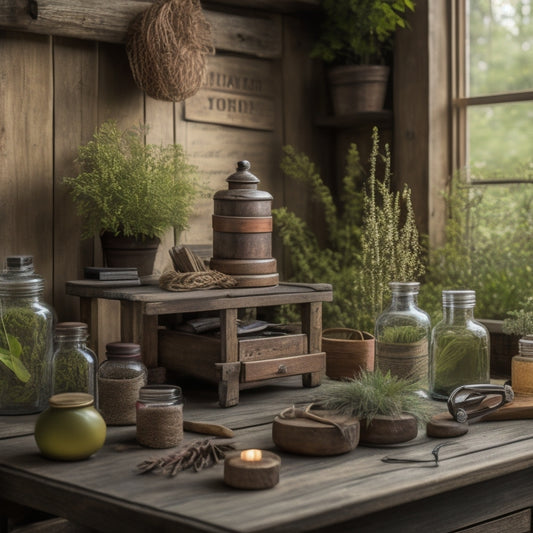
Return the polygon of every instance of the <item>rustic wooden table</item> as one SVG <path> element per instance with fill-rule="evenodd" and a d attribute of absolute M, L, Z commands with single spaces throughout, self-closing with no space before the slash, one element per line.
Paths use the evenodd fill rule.
<path fill-rule="evenodd" d="M 239 400 L 239 385 L 242 379 L 242 371 L 244 365 L 239 356 L 239 343 L 237 335 L 237 314 L 239 309 L 275 306 L 286 304 L 301 304 L 302 333 L 306 336 L 305 350 L 286 359 L 279 357 L 277 366 L 269 354 L 270 361 L 264 361 L 262 365 L 254 362 L 260 369 L 253 378 L 261 380 L 276 377 L 276 369 L 281 368 L 287 375 L 302 374 L 304 386 L 313 387 L 320 383 L 320 376 L 325 367 L 325 356 L 321 353 L 322 301 L 332 301 L 332 287 L 328 284 L 307 284 L 285 283 L 270 287 L 205 290 L 170 292 L 153 285 L 126 287 L 113 287 L 89 280 L 67 281 L 66 288 L 67 294 L 80 297 L 80 313 L 82 321 L 88 323 L 92 341 L 98 345 L 99 327 L 107 318 L 101 316 L 99 300 L 114 300 L 120 302 L 121 340 L 141 344 L 144 363 L 149 368 L 158 367 L 158 335 L 159 315 L 215 311 L 220 314 L 220 353 L 217 359 L 220 404 L 225 407 L 236 405 Z M 197 353 L 199 376 L 202 372 L 201 353 Z"/>
<path fill-rule="evenodd" d="M 279 451 L 272 443 L 271 422 L 276 414 L 293 403 L 308 402 L 319 389 L 301 389 L 298 379 L 288 378 L 260 388 L 243 391 L 240 404 L 232 409 L 218 408 L 216 390 L 207 390 L 197 397 L 185 387 L 185 419 L 222 423 L 236 430 L 233 442 L 238 449 L 257 448 L 273 451 L 281 456 L 280 483 L 271 490 L 251 491 L 232 489 L 223 483 L 223 464 L 196 473 L 186 470 L 173 479 L 154 474 L 138 475 L 136 465 L 148 458 L 167 455 L 172 450 L 148 450 L 135 443 L 135 427 L 109 427 L 106 445 L 89 460 L 71 463 L 50 461 L 40 456 L 32 435 L 35 416 L 0 417 L 0 493 L 2 498 L 67 518 L 72 521 L 104 532 L 224 532 L 255 533 L 319 531 L 344 532 L 448 532 L 483 522 L 483 527 L 471 531 L 510 532 L 529 531 L 530 517 L 529 507 L 533 505 L 533 421 L 486 422 L 473 425 L 467 435 L 450 441 L 454 444 L 441 448 L 439 467 L 429 463 L 391 464 L 382 462 L 383 456 L 431 459 L 434 447 L 442 441 L 428 438 L 423 430 L 413 442 L 384 448 L 358 447 L 348 454 L 331 457 L 304 457 Z M 186 442 L 205 437 L 186 432 Z"/>

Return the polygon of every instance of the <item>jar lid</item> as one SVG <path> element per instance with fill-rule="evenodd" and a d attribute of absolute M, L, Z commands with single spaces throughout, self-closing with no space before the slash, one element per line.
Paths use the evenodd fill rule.
<path fill-rule="evenodd" d="M 141 400 L 164 401 L 171 401 L 182 402 L 182 391 L 180 387 L 172 385 L 162 384 L 155 384 L 153 385 L 148 385 L 140 388 L 139 393 L 139 397 Z"/>
<path fill-rule="evenodd" d="M 29 255 L 17 255 L 6 257 L 6 269 L 0 273 L 0 296 L 7 296 L 11 297 L 22 296 L 32 296 L 40 294 L 44 289 L 44 281 L 42 277 L 34 273 L 33 262 L 33 256 Z"/>
<path fill-rule="evenodd" d="M 73 408 L 86 407 L 90 406 L 94 404 L 94 397 L 90 394 L 78 392 L 68 392 L 66 393 L 61 393 L 54 395 L 49 398 L 49 406 L 57 408 Z"/>
<path fill-rule="evenodd" d="M 24 272 L 29 272 L 33 273 L 34 269 L 33 264 L 33 256 L 29 255 L 17 255 L 13 256 L 7 256 L 6 261 L 7 270 L 11 271 Z"/>
<path fill-rule="evenodd" d="M 519 339 L 519 350 L 520 354 L 528 357 L 532 357 L 533 355 L 533 336 L 526 336 Z"/>
<path fill-rule="evenodd" d="M 442 290 L 442 301 L 444 307 L 450 307 L 469 308 L 474 307 L 476 300 L 476 295 L 474 290 Z"/>
<path fill-rule="evenodd" d="M 131 343 L 113 342 L 106 344 L 106 356 L 114 358 L 136 358 L 140 357 L 141 353 L 141 348 L 139 344 Z"/>
<path fill-rule="evenodd" d="M 398 282 L 394 281 L 389 283 L 389 287 L 390 287 L 392 292 L 401 293 L 419 293 L 420 282 Z"/>
<path fill-rule="evenodd" d="M 55 329 L 55 336 L 59 338 L 65 337 L 84 336 L 88 336 L 88 324 L 81 322 L 61 322 L 56 324 Z"/>
<path fill-rule="evenodd" d="M 261 181 L 256 176 L 249 171 L 251 165 L 248 161 L 244 160 L 237 163 L 236 172 L 227 177 L 228 186 L 228 190 L 221 190 L 216 192 L 214 196 L 214 200 L 247 201 L 273 201 L 272 195 L 265 191 L 257 190 L 257 184 Z"/>

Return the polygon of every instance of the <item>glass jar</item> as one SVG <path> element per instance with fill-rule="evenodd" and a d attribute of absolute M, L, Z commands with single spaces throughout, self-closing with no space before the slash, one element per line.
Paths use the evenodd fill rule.
<path fill-rule="evenodd" d="M 489 333 L 485 327 L 474 319 L 475 291 L 471 290 L 448 290 L 442 292 L 443 310 L 443 319 L 433 327 L 431 339 L 430 368 L 430 388 L 431 396 L 435 399 L 446 400 L 453 390 L 462 385 L 481 383 L 488 383 L 490 379 L 490 346 Z"/>
<path fill-rule="evenodd" d="M 106 425 L 101 415 L 94 407 L 94 399 L 90 394 L 76 392 L 53 395 L 49 400 L 49 407 L 39 415 L 36 422 L 34 436 L 37 444 L 42 454 L 51 459 L 66 460 L 79 460 L 86 459 L 102 447 L 105 441 L 106 433 Z"/>
<path fill-rule="evenodd" d="M 0 415 L 37 413 L 46 408 L 51 388 L 51 364 L 53 352 L 53 328 L 55 320 L 55 314 L 52 308 L 43 301 L 44 280 L 34 273 L 32 256 L 9 256 L 6 261 L 7 267 L 0 275 Z"/>
<path fill-rule="evenodd" d="M 134 425 L 136 421 L 136 403 L 140 389 L 147 384 L 147 369 L 141 359 L 141 349 L 138 344 L 130 343 L 114 342 L 106 345 L 106 359 L 99 367 L 97 380 L 98 386 L 99 409 L 108 425 Z"/>
<path fill-rule="evenodd" d="M 533 394 L 533 336 L 526 336 L 519 339 L 518 345 L 519 347 L 519 353 L 512 358 L 511 369 L 511 383 L 515 394 Z"/>
<path fill-rule="evenodd" d="M 61 322 L 55 326 L 55 349 L 52 362 L 52 394 L 71 392 L 81 392 L 89 394 L 96 399 L 96 373 L 98 365 L 96 354 L 86 346 L 86 342 L 88 338 L 88 325 L 81 322 Z"/>
<path fill-rule="evenodd" d="M 428 378 L 429 341 L 431 333 L 431 326 L 429 314 L 417 307 L 417 299 L 419 291 L 420 283 L 416 282 L 389 282 L 392 294 L 391 305 L 377 318 L 375 328 L 376 352 L 376 366 L 384 373 L 389 372 L 398 377 L 418 382 L 423 387 L 427 387 Z"/>
<path fill-rule="evenodd" d="M 136 404 L 136 438 L 141 445 L 153 448 L 170 448 L 178 445 L 183 440 L 183 412 L 182 393 L 180 388 L 172 385 L 149 385 L 140 389 L 139 398 Z"/>

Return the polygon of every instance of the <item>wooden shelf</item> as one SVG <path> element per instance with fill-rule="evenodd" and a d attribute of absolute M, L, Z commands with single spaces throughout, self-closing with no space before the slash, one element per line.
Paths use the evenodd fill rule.
<path fill-rule="evenodd" d="M 382 127 L 391 127 L 393 120 L 393 114 L 392 110 L 384 110 L 380 111 L 362 112 L 343 116 L 326 116 L 318 117 L 315 122 L 318 126 L 327 128 L 338 129 L 363 128 L 375 126 Z"/>

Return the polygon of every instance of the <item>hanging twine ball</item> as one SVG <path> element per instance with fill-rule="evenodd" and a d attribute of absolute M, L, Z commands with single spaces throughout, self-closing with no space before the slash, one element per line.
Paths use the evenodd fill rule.
<path fill-rule="evenodd" d="M 133 20 L 129 27 L 126 48 L 131 70 L 136 83 L 146 94 L 155 99 L 167 101 L 181 101 L 195 94 L 199 89 L 203 81 L 206 69 L 206 55 L 213 52 L 210 26 L 204 16 L 199 0 L 159 0 Z"/>

